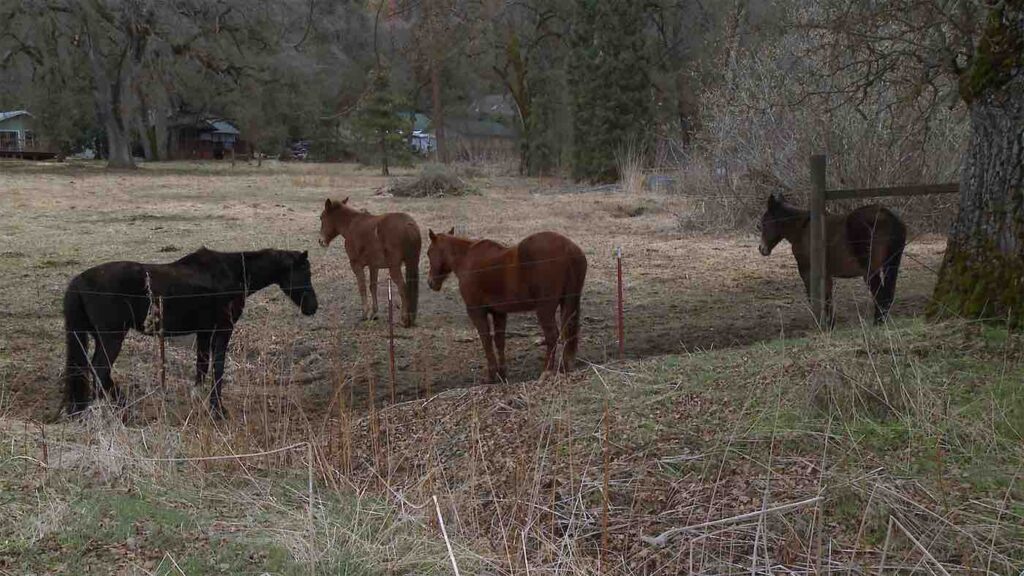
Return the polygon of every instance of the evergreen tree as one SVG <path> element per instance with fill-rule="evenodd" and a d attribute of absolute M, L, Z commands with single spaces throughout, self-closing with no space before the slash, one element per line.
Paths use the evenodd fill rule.
<path fill-rule="evenodd" d="M 372 83 L 371 92 L 358 110 L 354 123 L 356 137 L 364 151 L 363 156 L 364 161 L 380 161 L 382 175 L 389 176 L 389 165 L 394 162 L 407 162 L 409 154 L 408 146 L 402 131 L 406 124 L 397 111 L 397 102 L 390 85 L 389 71 L 383 67 L 375 70 L 372 74 Z"/>
<path fill-rule="evenodd" d="M 651 93 L 644 30 L 643 3 L 618 0 L 576 0 L 569 67 L 569 80 L 573 106 L 573 177 L 578 180 L 607 182 L 617 180 L 616 151 L 630 143 L 645 147 L 652 117 Z"/>

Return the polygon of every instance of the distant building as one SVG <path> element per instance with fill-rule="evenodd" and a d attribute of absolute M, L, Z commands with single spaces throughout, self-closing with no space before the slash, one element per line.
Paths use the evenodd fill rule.
<path fill-rule="evenodd" d="M 223 159 L 233 154 L 240 155 L 248 153 L 248 147 L 241 137 L 241 133 L 235 125 L 226 120 L 218 118 L 206 118 L 192 119 L 182 117 L 171 120 L 168 127 L 168 153 L 171 159 Z"/>
<path fill-rule="evenodd" d="M 409 135 L 408 140 L 410 146 L 417 153 L 425 156 L 433 153 L 436 149 L 436 138 L 431 128 L 430 118 L 424 114 L 416 112 L 400 112 L 398 115 L 406 122 L 408 127 L 402 132 Z"/>
<path fill-rule="evenodd" d="M 473 160 L 488 159 L 499 159 L 519 156 L 519 136 L 517 131 L 503 123 L 493 120 L 460 119 L 459 118 L 446 119 L 445 126 L 445 133 L 449 143 L 449 148 L 456 157 Z"/>
<path fill-rule="evenodd" d="M 511 126 L 517 126 L 516 113 L 504 96 L 492 95 L 477 100 L 468 107 L 466 116 L 450 116 L 445 118 L 445 131 L 449 152 L 453 158 L 474 160 L 516 157 L 519 152 L 519 132 Z M 436 151 L 437 143 L 434 127 L 430 117 L 422 113 L 402 112 L 400 116 L 407 122 L 411 132 L 407 132 L 410 146 L 418 153 L 426 156 Z"/>
<path fill-rule="evenodd" d="M 513 99 L 507 94 L 491 94 L 482 96 L 472 101 L 467 107 L 465 117 L 453 117 L 446 120 L 446 135 L 450 142 L 449 147 L 456 157 L 471 159 L 499 159 L 519 156 L 518 112 Z"/>
<path fill-rule="evenodd" d="M 56 157 L 56 152 L 47 149 L 46 144 L 35 129 L 34 117 L 27 110 L 0 112 L 0 157 L 11 157 L 40 160 Z"/>

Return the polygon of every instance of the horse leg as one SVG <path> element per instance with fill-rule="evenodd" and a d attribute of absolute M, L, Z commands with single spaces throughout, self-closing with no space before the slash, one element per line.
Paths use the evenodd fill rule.
<path fill-rule="evenodd" d="M 497 365 L 493 347 L 490 323 L 487 311 L 480 309 L 474 309 L 469 312 L 470 319 L 476 328 L 478 332 L 487 362 L 487 376 L 486 383 L 491 384 L 496 382 Z"/>
<path fill-rule="evenodd" d="M 557 304 L 552 304 L 544 303 L 537 308 L 536 314 L 544 336 L 544 342 L 546 349 L 546 354 L 544 366 L 544 370 L 545 374 L 556 370 L 556 357 L 558 338 L 558 331 L 556 319 L 556 310 Z"/>
<path fill-rule="evenodd" d="M 902 247 L 899 252 L 892 254 L 881 253 L 873 256 L 872 266 L 866 279 L 874 302 L 874 321 L 876 325 L 884 323 L 887 318 L 894 299 L 900 263 L 902 258 Z"/>
<path fill-rule="evenodd" d="M 378 315 L 378 271 L 379 269 L 371 265 L 369 268 L 370 295 L 372 303 L 372 310 L 370 314 L 370 319 L 376 319 Z"/>
<path fill-rule="evenodd" d="M 565 372 L 569 372 L 573 370 L 579 342 L 580 312 L 580 295 L 564 297 L 561 306 L 561 324 L 560 328 L 564 342 L 563 360 L 560 368 Z"/>
<path fill-rule="evenodd" d="M 493 321 L 494 337 L 494 342 L 497 354 L 497 374 L 500 379 L 507 382 L 508 378 L 505 351 L 507 318 L 507 314 L 498 312 L 492 314 Z"/>
<path fill-rule="evenodd" d="M 369 306 L 367 294 L 366 278 L 364 272 L 364 267 L 353 262 L 351 264 L 351 268 L 356 277 L 358 289 L 360 296 L 363 310 L 362 319 L 367 321 L 369 318 Z"/>
<path fill-rule="evenodd" d="M 827 327 L 828 331 L 834 329 L 836 320 L 835 316 L 833 296 L 833 280 L 831 276 L 827 276 L 825 284 L 825 292 L 824 296 L 825 300 L 825 318 L 823 325 Z"/>
<path fill-rule="evenodd" d="M 219 419 L 223 419 L 227 417 L 227 412 L 222 403 L 222 393 L 223 379 L 227 348 L 232 334 L 231 329 L 224 329 L 214 334 L 212 346 L 213 360 L 214 381 L 210 396 L 210 410 L 214 418 Z"/>
<path fill-rule="evenodd" d="M 118 357 L 122 347 L 126 332 L 101 332 L 96 334 L 96 348 L 93 355 L 92 362 L 93 368 L 96 378 L 102 386 L 104 395 L 119 407 L 124 407 L 124 400 L 119 389 L 112 379 L 112 366 Z"/>
<path fill-rule="evenodd" d="M 401 263 L 396 261 L 389 266 L 389 273 L 392 281 L 397 289 L 400 298 L 402 314 L 401 317 L 402 326 L 407 328 L 412 326 L 412 307 L 408 299 L 407 288 L 401 269 Z"/>
<path fill-rule="evenodd" d="M 204 384 L 210 367 L 211 338 L 209 333 L 198 333 L 196 339 L 196 370 L 194 384 L 197 389 L 201 388 Z"/>

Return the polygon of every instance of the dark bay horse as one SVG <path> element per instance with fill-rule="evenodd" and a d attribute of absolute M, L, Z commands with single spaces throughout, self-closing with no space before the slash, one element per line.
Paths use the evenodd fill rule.
<path fill-rule="evenodd" d="M 826 215 L 826 325 L 831 326 L 834 321 L 832 298 L 832 278 L 863 277 L 868 285 L 874 301 L 874 320 L 876 324 L 882 323 L 887 317 L 894 298 L 899 269 L 906 242 L 906 227 L 898 216 L 890 210 L 879 205 L 867 205 L 844 215 Z M 809 211 L 798 209 L 773 195 L 768 198 L 767 209 L 761 220 L 761 241 L 759 249 L 762 255 L 767 256 L 783 238 L 790 242 L 805 289 L 809 294 L 810 270 Z"/>
<path fill-rule="evenodd" d="M 513 247 L 509 248 L 490 240 L 471 240 L 454 236 L 454 228 L 446 234 L 436 234 L 430 229 L 428 256 L 430 267 L 428 282 L 431 289 L 439 291 L 449 274 L 454 273 L 458 279 L 460 292 L 470 318 L 478 332 L 488 364 L 487 382 L 494 383 L 497 377 L 507 379 L 505 356 L 506 322 L 508 313 L 535 311 L 542 330 L 547 351 L 544 364 L 545 374 L 556 370 L 556 350 L 559 334 L 556 324 L 556 311 L 561 311 L 561 332 L 565 343 L 561 369 L 572 370 L 578 346 L 580 321 L 580 304 L 587 268 L 587 260 L 581 249 L 568 238 L 553 232 L 542 232 L 529 236 Z"/>
<path fill-rule="evenodd" d="M 111 376 L 111 370 L 130 328 L 150 335 L 162 331 L 168 336 L 196 334 L 196 386 L 204 383 L 212 357 L 214 370 L 214 383 L 209 401 L 214 417 L 226 416 L 220 399 L 226 352 L 236 322 L 242 314 L 247 296 L 273 284 L 278 285 L 306 316 L 314 314 L 319 304 L 312 285 L 307 252 L 271 250 L 235 253 L 223 253 L 202 248 L 170 264 L 145 264 L 134 262 L 109 262 L 86 270 L 71 280 L 64 297 L 64 310 L 67 356 L 65 375 L 67 414 L 75 414 L 87 408 L 95 392 L 90 390 L 89 374 L 93 375 L 109 398 L 121 404 L 123 399 Z M 95 343 L 91 363 L 87 358 L 89 339 Z M 157 299 L 163 300 L 163 317 L 157 314 Z"/>
<path fill-rule="evenodd" d="M 320 246 L 327 247 L 335 237 L 341 235 L 344 239 L 346 252 L 352 269 L 356 277 L 363 308 L 363 320 L 376 319 L 378 308 L 377 283 L 378 269 L 387 269 L 392 280 L 398 288 L 402 307 L 402 324 L 407 327 L 414 326 L 417 312 L 419 283 L 418 270 L 422 241 L 420 231 L 416 223 L 409 215 L 402 213 L 389 213 L 381 215 L 374 215 L 348 207 L 346 197 L 341 203 L 327 199 L 321 216 Z M 368 298 L 364 268 L 369 268 L 370 291 L 372 306 Z M 401 268 L 404 263 L 405 267 L 404 279 Z"/>

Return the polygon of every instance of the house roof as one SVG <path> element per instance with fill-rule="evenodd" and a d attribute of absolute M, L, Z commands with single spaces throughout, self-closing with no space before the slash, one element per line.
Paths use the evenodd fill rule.
<path fill-rule="evenodd" d="M 445 122 L 447 131 L 448 130 L 466 137 L 481 137 L 516 138 L 516 131 L 501 123 L 495 121 L 483 120 L 461 119 L 450 119 Z"/>
<path fill-rule="evenodd" d="M 411 117 L 413 121 L 413 131 L 421 131 L 425 132 L 429 130 L 431 126 L 430 118 L 426 115 L 418 112 L 399 112 L 398 115 L 405 120 L 408 121 Z"/>
<path fill-rule="evenodd" d="M 31 117 L 32 116 L 28 111 L 24 110 L 18 110 L 14 111 L 0 112 L 0 122 L 6 121 L 6 120 L 26 115 Z"/>
<path fill-rule="evenodd" d="M 468 110 L 471 115 L 484 116 L 491 116 L 514 117 L 517 113 L 514 103 L 510 96 L 502 94 L 489 94 L 481 97 L 475 100 L 469 105 Z"/>
<path fill-rule="evenodd" d="M 212 126 L 214 133 L 219 133 L 235 135 L 241 135 L 240 131 L 235 126 L 229 122 L 224 120 L 213 120 L 211 121 L 206 121 Z"/>
<path fill-rule="evenodd" d="M 205 132 L 234 135 L 239 135 L 241 134 L 237 127 L 229 121 L 215 117 L 200 117 L 181 115 L 169 119 L 169 125 L 172 127 L 191 127 L 201 132 Z"/>

